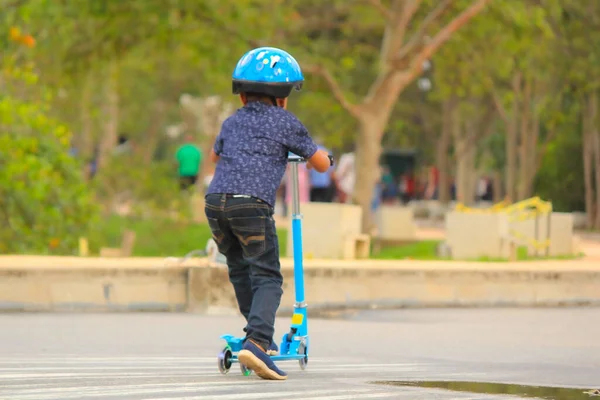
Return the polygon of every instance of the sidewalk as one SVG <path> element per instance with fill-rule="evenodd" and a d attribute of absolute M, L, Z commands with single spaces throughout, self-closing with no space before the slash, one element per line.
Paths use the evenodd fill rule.
<path fill-rule="evenodd" d="M 553 260 L 506 262 L 446 261 L 396 260 L 378 260 L 374 259 L 354 260 L 306 259 L 303 266 L 307 269 L 329 268 L 338 269 L 373 269 L 396 270 L 421 270 L 500 271 L 600 271 L 600 237 L 596 240 L 587 237 L 580 240 L 580 246 L 585 255 L 581 260 Z M 128 270 L 135 269 L 149 269 L 183 267 L 204 267 L 208 266 L 207 258 L 192 258 L 180 264 L 176 257 L 145 257 L 111 258 L 67 256 L 0 255 L 0 270 L 13 269 L 66 269 L 70 268 L 89 269 L 115 268 Z M 444 240 L 444 229 L 437 227 L 417 227 L 417 240 Z M 281 264 L 283 268 L 293 268 L 293 260 L 289 258 L 281 258 Z M 277 222 L 278 226 L 285 226 L 286 221 L 279 218 Z"/>
<path fill-rule="evenodd" d="M 453 270 L 460 271 L 574 271 L 600 272 L 600 262 L 591 259 L 583 260 L 552 260 L 509 262 L 446 261 L 396 260 L 378 260 L 372 259 L 354 260 L 304 259 L 304 269 L 341 269 L 390 270 L 409 271 L 420 270 L 425 271 L 440 270 L 449 271 Z M 165 258 L 147 257 L 113 258 L 62 256 L 28 256 L 10 255 L 0 257 L 0 270 L 31 270 L 35 269 L 46 270 L 71 269 L 120 269 L 124 270 L 141 269 L 161 269 L 199 267 L 207 267 L 209 261 L 205 258 L 196 258 L 187 260 L 183 263 L 179 264 L 175 258 L 169 259 Z M 281 258 L 282 269 L 293 269 L 293 258 Z"/>

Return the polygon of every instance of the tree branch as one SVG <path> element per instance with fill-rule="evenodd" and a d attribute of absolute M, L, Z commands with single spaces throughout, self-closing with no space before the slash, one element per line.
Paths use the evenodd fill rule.
<path fill-rule="evenodd" d="M 16 8 L 21 6 L 30 0 L 15 0 L 11 2 L 6 4 L 0 5 L 0 9 L 3 10 L 7 10 L 11 8 Z"/>
<path fill-rule="evenodd" d="M 402 15 L 401 13 L 399 32 L 401 36 L 400 44 L 402 43 L 406 29 L 413 17 L 419 9 L 421 4 L 423 0 L 412 0 L 410 1 L 406 1 L 402 10 Z"/>
<path fill-rule="evenodd" d="M 245 43 L 251 47 L 255 48 L 263 46 L 261 42 L 250 38 L 241 31 L 237 29 L 233 29 L 226 24 L 210 16 L 205 15 L 201 14 L 194 15 L 199 19 L 205 22 L 214 26 L 214 27 L 222 32 L 235 37 L 241 41 Z"/>
<path fill-rule="evenodd" d="M 462 152 L 457 152 L 456 157 L 457 159 L 462 157 L 470 150 L 475 146 L 483 139 L 492 134 L 492 129 L 495 116 L 497 109 L 493 106 L 487 105 L 484 112 L 481 116 L 476 123 L 476 132 L 467 138 L 467 143 L 465 147 Z"/>
<path fill-rule="evenodd" d="M 535 163 L 536 173 L 540 170 L 544 157 L 546 153 L 551 142 L 556 138 L 557 134 L 557 130 L 558 129 L 554 128 L 547 133 L 541 145 L 539 150 L 537 151 Z"/>
<path fill-rule="evenodd" d="M 393 64 L 386 70 L 381 71 L 376 81 L 372 84 L 366 97 L 363 103 L 371 103 L 376 99 L 380 98 L 382 94 L 388 90 L 388 85 L 407 85 L 415 79 L 418 74 L 422 72 L 424 61 L 430 58 L 444 43 L 450 39 L 451 35 L 464 25 L 481 11 L 492 0 L 473 0 L 472 5 L 457 16 L 445 26 L 434 36 L 432 40 L 425 44 L 422 49 L 403 66 L 397 63 Z"/>
<path fill-rule="evenodd" d="M 407 56 L 411 52 L 413 51 L 422 40 L 426 32 L 430 25 L 441 17 L 450 7 L 453 1 L 454 0 L 440 0 L 440 2 L 436 8 L 431 12 L 427 16 L 420 25 L 415 32 L 408 41 L 407 44 L 402 47 L 396 57 L 396 59 L 400 60 Z"/>
<path fill-rule="evenodd" d="M 499 114 L 503 121 L 508 124 L 509 120 L 509 117 L 505 107 L 504 107 L 498 94 L 493 88 L 492 90 L 492 95 L 494 103 Z"/>
<path fill-rule="evenodd" d="M 392 8 L 389 12 L 389 17 L 386 21 L 384 34 L 380 48 L 380 64 L 384 69 L 394 59 L 395 55 L 401 48 L 408 25 L 419 7 L 422 0 L 395 0 L 392 4 Z"/>
<path fill-rule="evenodd" d="M 422 51 L 413 59 L 408 72 L 410 80 L 414 79 L 422 70 L 424 61 L 428 59 L 446 42 L 451 38 L 452 34 L 456 32 L 470 20 L 480 13 L 491 0 L 474 0 L 471 6 L 458 15 L 436 34 L 430 42 L 426 44 Z"/>
<path fill-rule="evenodd" d="M 386 6 L 382 4 L 381 0 L 367 0 L 368 2 L 380 12 L 385 19 L 390 20 L 393 18 L 393 14 Z"/>
<path fill-rule="evenodd" d="M 302 68 L 307 72 L 321 76 L 326 82 L 335 98 L 343 108 L 353 116 L 353 117 L 358 118 L 360 115 L 360 111 L 358 106 L 352 103 L 348 100 L 339 84 L 329 71 L 328 69 L 321 65 L 306 65 Z"/>

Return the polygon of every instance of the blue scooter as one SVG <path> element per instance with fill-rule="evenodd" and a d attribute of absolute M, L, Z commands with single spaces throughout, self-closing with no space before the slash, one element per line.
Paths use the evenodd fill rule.
<path fill-rule="evenodd" d="M 283 335 L 278 355 L 272 355 L 271 359 L 275 361 L 292 360 L 298 360 L 301 370 L 306 369 L 308 360 L 309 341 L 307 319 L 307 305 L 305 301 L 304 286 L 303 259 L 301 221 L 298 180 L 298 164 L 307 161 L 301 157 L 289 152 L 288 161 L 291 165 L 292 187 L 292 227 L 294 270 L 295 298 L 294 311 L 292 317 L 290 331 Z M 242 374 L 247 376 L 251 374 L 251 370 L 239 362 L 237 354 L 242 350 L 244 337 L 236 337 L 232 335 L 222 335 L 221 339 L 225 340 L 227 344 L 218 355 L 218 366 L 221 373 L 227 374 L 233 363 L 239 363 Z M 333 158 L 330 154 L 330 164 L 333 165 Z"/>

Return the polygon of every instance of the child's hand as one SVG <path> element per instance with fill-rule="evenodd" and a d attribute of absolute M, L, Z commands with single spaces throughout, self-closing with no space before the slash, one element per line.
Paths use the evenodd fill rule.
<path fill-rule="evenodd" d="M 319 149 L 307 162 L 307 167 L 314 167 L 317 172 L 323 173 L 327 171 L 331 165 L 331 161 L 328 153 L 323 150 Z"/>

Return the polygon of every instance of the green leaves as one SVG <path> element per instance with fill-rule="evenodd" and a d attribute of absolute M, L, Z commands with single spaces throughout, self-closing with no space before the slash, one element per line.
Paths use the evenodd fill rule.
<path fill-rule="evenodd" d="M 11 93 L 6 91 L 0 94 L 0 221 L 0 252 L 71 254 L 76 253 L 78 236 L 87 234 L 89 226 L 94 222 L 96 209 L 81 175 L 82 167 L 68 154 L 71 136 L 67 128 L 47 115 L 47 104 L 21 100 Z M 6 71 L 0 77 L 2 81 L 13 84 L 32 85 L 31 72 L 18 69 L 12 64 L 9 75 Z"/>

